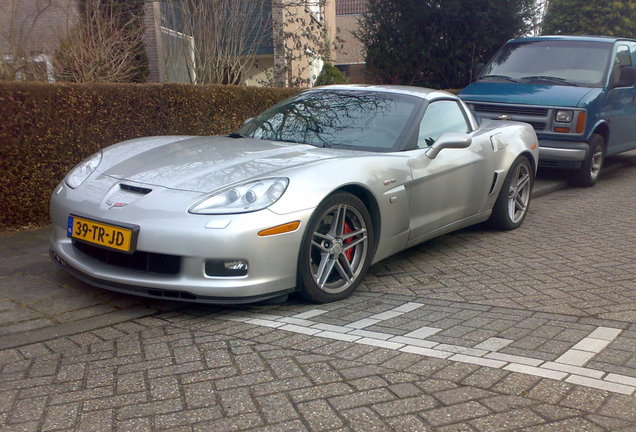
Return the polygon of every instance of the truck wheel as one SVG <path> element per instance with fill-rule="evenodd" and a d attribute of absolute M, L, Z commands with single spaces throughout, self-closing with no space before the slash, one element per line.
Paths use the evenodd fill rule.
<path fill-rule="evenodd" d="M 585 160 L 584 160 L 580 169 L 575 174 L 572 180 L 575 185 L 582 187 L 590 187 L 595 185 L 598 180 L 604 162 L 605 154 L 605 145 L 603 137 L 597 134 L 593 134 L 589 142 L 589 150 Z"/>

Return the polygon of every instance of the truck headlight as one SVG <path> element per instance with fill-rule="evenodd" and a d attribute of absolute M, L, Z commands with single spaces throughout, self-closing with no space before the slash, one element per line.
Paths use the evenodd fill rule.
<path fill-rule="evenodd" d="M 555 121 L 559 123 L 569 123 L 572 121 L 573 115 L 573 111 L 567 110 L 560 110 L 555 112 Z"/>

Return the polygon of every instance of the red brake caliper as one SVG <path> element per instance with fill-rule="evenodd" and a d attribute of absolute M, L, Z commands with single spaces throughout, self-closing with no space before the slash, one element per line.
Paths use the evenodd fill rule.
<path fill-rule="evenodd" d="M 345 251 L 344 253 L 348 261 L 351 262 L 353 257 L 354 248 Z M 348 222 L 345 221 L 344 225 L 343 234 L 347 234 L 353 231 L 351 227 Z M 353 238 L 349 238 L 344 241 L 345 246 L 353 241 Z"/>

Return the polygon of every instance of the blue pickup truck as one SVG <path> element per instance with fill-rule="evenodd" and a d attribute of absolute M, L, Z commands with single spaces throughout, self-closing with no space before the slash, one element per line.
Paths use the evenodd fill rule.
<path fill-rule="evenodd" d="M 606 156 L 636 148 L 636 40 L 607 37 L 575 36 L 544 36 L 509 40 L 495 55 L 479 74 L 477 79 L 459 94 L 481 118 L 522 121 L 531 124 L 538 133 L 540 149 L 539 165 L 573 170 L 572 181 L 581 186 L 593 186 L 597 181 Z"/>

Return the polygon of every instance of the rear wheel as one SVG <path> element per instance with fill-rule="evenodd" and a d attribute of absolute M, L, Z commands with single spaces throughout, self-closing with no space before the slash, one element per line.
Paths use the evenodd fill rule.
<path fill-rule="evenodd" d="M 585 187 L 589 187 L 594 186 L 597 182 L 604 162 L 605 154 L 605 145 L 603 137 L 597 134 L 593 134 L 589 142 L 589 149 L 586 158 L 583 162 L 581 167 L 575 174 L 573 178 L 573 183 L 578 186 Z"/>
<path fill-rule="evenodd" d="M 302 296 L 316 302 L 324 303 L 342 299 L 350 295 L 362 279 L 370 264 L 374 245 L 372 223 L 369 213 L 363 202 L 352 194 L 341 192 L 333 195 L 324 200 L 315 211 L 307 227 L 299 253 L 298 274 Z"/>
<path fill-rule="evenodd" d="M 529 160 L 524 156 L 520 156 L 515 161 L 509 171 L 500 191 L 488 223 L 495 228 L 505 230 L 510 230 L 518 228 L 523 222 L 527 214 L 529 206 L 534 180 L 534 170 Z"/>

